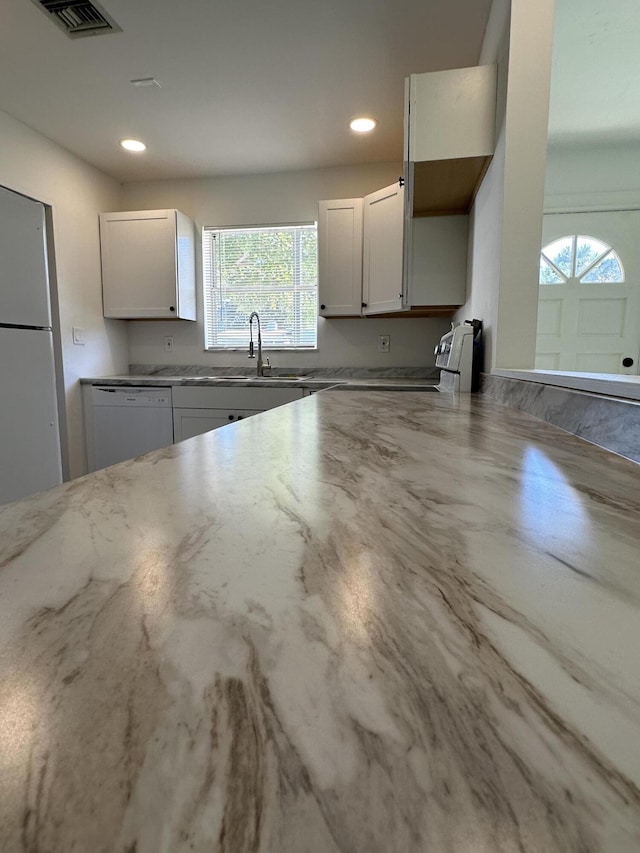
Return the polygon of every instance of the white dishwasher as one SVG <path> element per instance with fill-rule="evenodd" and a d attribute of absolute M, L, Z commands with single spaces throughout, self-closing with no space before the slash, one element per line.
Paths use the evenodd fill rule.
<path fill-rule="evenodd" d="M 160 387 L 92 386 L 93 451 L 94 471 L 172 444 L 173 439 L 172 392 L 170 387 Z"/>

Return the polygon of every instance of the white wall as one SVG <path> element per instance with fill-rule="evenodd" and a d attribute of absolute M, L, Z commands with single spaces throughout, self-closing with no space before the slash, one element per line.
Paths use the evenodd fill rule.
<path fill-rule="evenodd" d="M 534 365 L 537 319 L 539 253 L 541 241 L 551 64 L 554 0 L 538 0 L 534 5 L 527 0 L 512 0 L 506 114 L 505 153 L 505 183 L 501 270 L 496 343 L 493 356 L 495 367 L 526 368 Z"/>
<path fill-rule="evenodd" d="M 586 140 L 580 144 L 550 144 L 548 148 L 544 208 L 548 212 L 569 210 L 573 211 L 609 209 L 640 206 L 640 170 L 638 166 L 638 145 L 629 143 L 608 143 Z"/>
<path fill-rule="evenodd" d="M 501 99 L 498 103 L 497 140 L 495 156 L 476 199 L 472 213 L 470 278 L 467 304 L 456 318 L 471 314 L 485 322 L 485 371 L 497 367 L 533 367 L 537 318 L 538 266 L 542 222 L 553 21 L 553 0 L 511 0 L 510 6 L 503 0 L 494 0 L 481 61 L 498 61 Z"/>
<path fill-rule="evenodd" d="M 122 198 L 123 210 L 177 208 L 195 220 L 198 229 L 208 226 L 260 225 L 317 220 L 317 204 L 320 199 L 359 197 L 394 182 L 403 171 L 400 163 L 386 163 L 272 174 L 135 183 L 124 185 Z M 319 319 L 317 352 L 311 353 L 277 353 L 270 357 L 274 366 L 364 366 L 369 367 L 432 366 L 434 362 L 433 350 L 440 337 L 449 327 L 448 321 L 440 319 Z M 205 353 L 202 320 L 202 293 L 198 289 L 198 321 L 130 322 L 130 359 L 133 364 L 173 364 L 177 365 L 246 366 L 246 355 L 242 353 Z M 376 347 L 378 334 L 391 334 L 391 349 L 388 354 L 378 353 Z M 163 348 L 164 335 L 174 335 L 176 347 L 174 353 L 166 353 Z"/>
<path fill-rule="evenodd" d="M 498 139 L 494 157 L 476 197 L 470 216 L 468 258 L 468 293 L 467 304 L 454 316 L 457 323 L 471 318 L 483 320 L 483 336 L 484 370 L 489 370 L 494 363 L 495 339 L 497 327 L 500 269 L 502 249 L 502 228 L 504 185 L 504 133 Z"/>
<path fill-rule="evenodd" d="M 497 64 L 496 146 L 493 158 L 477 194 L 470 216 L 469 231 L 467 304 L 456 314 L 455 321 L 461 322 L 469 318 L 482 319 L 483 325 L 484 370 L 489 370 L 493 362 L 498 312 L 499 287 L 502 251 L 502 229 L 504 198 L 505 149 L 505 120 L 508 64 L 510 5 L 509 0 L 494 0 L 479 60 L 479 64 Z"/>
<path fill-rule="evenodd" d="M 108 374 L 126 371 L 128 363 L 128 346 L 126 324 L 120 321 L 104 321 L 102 314 L 98 212 L 120 206 L 119 184 L 5 113 L 0 112 L 0 185 L 43 202 L 52 208 L 53 236 L 55 248 L 63 379 L 66 410 L 66 427 L 70 476 L 75 477 L 87 472 L 81 397 L 78 378 L 83 375 Z M 85 329 L 86 341 L 85 346 L 73 346 L 72 325 Z"/>

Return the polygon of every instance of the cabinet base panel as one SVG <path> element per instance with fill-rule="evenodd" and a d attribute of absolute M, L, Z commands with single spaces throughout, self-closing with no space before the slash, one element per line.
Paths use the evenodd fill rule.
<path fill-rule="evenodd" d="M 387 318 L 413 318 L 436 317 L 444 317 L 451 316 L 460 309 L 461 305 L 445 305 L 441 306 L 415 306 L 409 309 L 403 311 L 391 312 L 386 312 L 363 315 L 336 315 L 324 318 L 328 320 L 351 319 L 362 319 L 386 317 Z"/>

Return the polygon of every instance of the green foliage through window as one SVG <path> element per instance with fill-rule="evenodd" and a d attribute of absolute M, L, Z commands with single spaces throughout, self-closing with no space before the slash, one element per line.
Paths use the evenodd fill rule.
<path fill-rule="evenodd" d="M 574 235 L 560 238 L 546 245 L 541 251 L 539 282 L 542 285 L 566 284 L 571 279 L 583 284 L 600 283 L 623 283 L 625 279 L 621 261 L 613 248 L 597 238 L 581 235 Z"/>
<path fill-rule="evenodd" d="M 207 348 L 242 348 L 249 345 L 249 315 L 256 310 L 260 317 L 263 346 L 282 349 L 295 348 L 315 348 L 317 343 L 317 229 L 315 225 L 306 225 L 227 229 L 205 229 L 203 235 L 204 298 L 205 312 L 205 343 Z"/>

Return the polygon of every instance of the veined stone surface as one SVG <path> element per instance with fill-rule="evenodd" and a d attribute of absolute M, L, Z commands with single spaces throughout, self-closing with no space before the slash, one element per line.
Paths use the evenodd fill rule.
<path fill-rule="evenodd" d="M 482 391 L 488 396 L 506 405 L 526 412 L 584 439 L 640 463 L 640 401 L 618 398 L 535 382 L 492 375 L 484 375 L 482 382 Z"/>
<path fill-rule="evenodd" d="M 328 391 L 102 471 L 0 510 L 0 849 L 4 851 L 71 851 L 277 853 L 628 853 L 640 849 L 640 470 L 637 465 L 485 398 L 420 393 Z"/>

